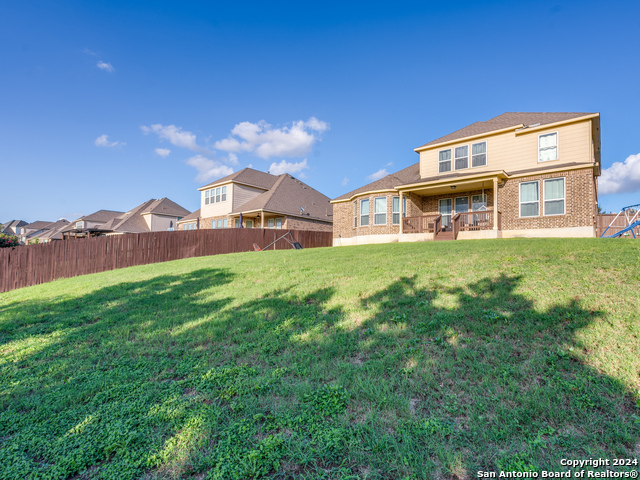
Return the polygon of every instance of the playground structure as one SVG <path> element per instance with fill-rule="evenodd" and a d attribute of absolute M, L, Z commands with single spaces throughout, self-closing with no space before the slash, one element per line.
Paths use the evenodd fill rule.
<path fill-rule="evenodd" d="M 599 236 L 602 238 L 619 238 L 631 234 L 633 238 L 637 238 L 634 229 L 640 226 L 640 204 L 636 204 L 624 207 L 623 207 L 610 223 L 603 233 Z M 606 235 L 607 231 L 614 226 L 615 222 L 622 215 L 627 224 L 620 230 L 610 235 Z"/>

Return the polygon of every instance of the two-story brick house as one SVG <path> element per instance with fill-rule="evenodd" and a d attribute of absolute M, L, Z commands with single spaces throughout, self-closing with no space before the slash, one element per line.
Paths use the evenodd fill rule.
<path fill-rule="evenodd" d="M 600 174 L 600 125 L 598 113 L 532 113 L 510 112 L 483 122 L 478 122 L 416 148 L 421 161 L 402 170 L 334 199 L 334 245 L 446 239 L 529 237 L 595 237 L 595 219 L 597 212 L 597 178 Z"/>
<path fill-rule="evenodd" d="M 246 168 L 199 188 L 201 196 L 201 205 L 199 210 L 181 220 L 178 224 L 180 230 L 232 228 L 265 228 L 331 231 L 333 221 L 332 212 L 333 208 L 328 197 L 288 174 L 274 175 L 249 168 Z"/>

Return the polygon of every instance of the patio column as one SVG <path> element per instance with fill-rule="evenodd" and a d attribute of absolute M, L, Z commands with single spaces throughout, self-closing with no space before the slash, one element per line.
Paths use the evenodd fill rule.
<path fill-rule="evenodd" d="M 264 212 L 265 211 L 261 210 L 261 228 L 264 229 Z"/>
<path fill-rule="evenodd" d="M 399 193 L 399 206 L 400 214 L 399 233 L 403 235 L 403 193 L 401 190 Z"/>
<path fill-rule="evenodd" d="M 494 176 L 493 183 L 493 219 L 494 217 L 493 224 L 493 230 L 498 230 L 498 178 Z"/>

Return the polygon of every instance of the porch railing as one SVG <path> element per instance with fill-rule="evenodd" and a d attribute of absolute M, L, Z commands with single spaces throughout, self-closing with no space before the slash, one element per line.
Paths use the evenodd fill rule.
<path fill-rule="evenodd" d="M 459 231 L 468 231 L 489 230 L 494 228 L 494 211 L 483 211 L 481 212 L 469 212 L 456 214 L 453 218 L 453 224 L 454 238 L 456 238 Z M 497 212 L 497 224 L 498 230 L 501 230 L 501 212 Z"/>
<path fill-rule="evenodd" d="M 442 228 L 442 215 L 426 215 L 422 216 L 406 217 L 402 219 L 403 223 L 403 233 L 438 233 Z"/>

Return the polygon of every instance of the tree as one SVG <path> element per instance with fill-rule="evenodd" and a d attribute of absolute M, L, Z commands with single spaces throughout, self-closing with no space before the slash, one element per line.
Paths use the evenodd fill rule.
<path fill-rule="evenodd" d="M 0 233 L 0 248 L 15 247 L 19 245 L 19 241 L 17 237 L 11 235 L 5 234 Z"/>

